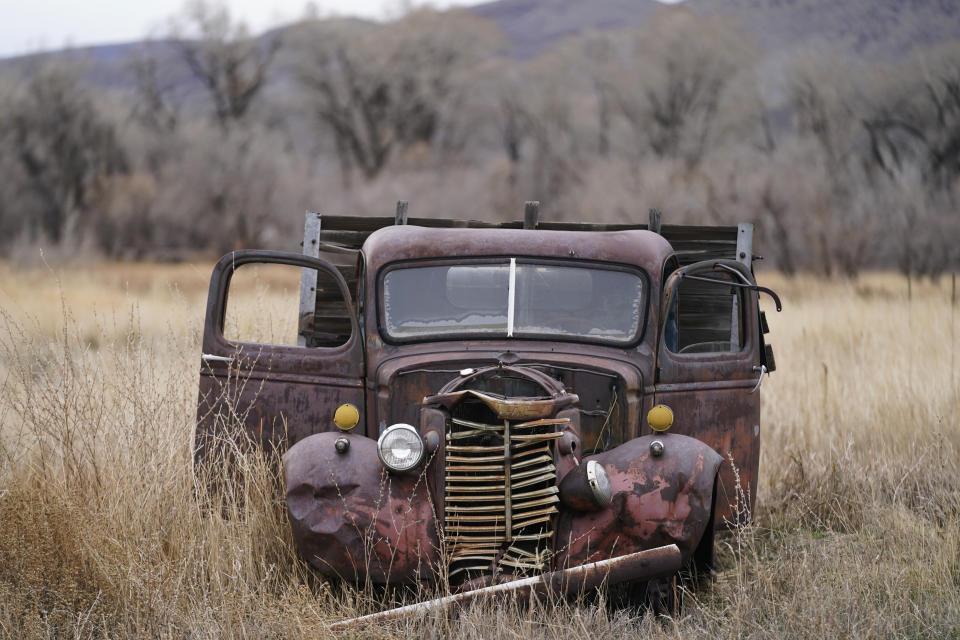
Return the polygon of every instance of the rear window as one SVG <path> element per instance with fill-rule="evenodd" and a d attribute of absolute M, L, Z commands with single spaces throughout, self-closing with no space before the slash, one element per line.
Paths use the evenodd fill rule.
<path fill-rule="evenodd" d="M 398 340 L 441 339 L 458 336 L 546 338 L 581 338 L 621 344 L 633 343 L 641 336 L 647 282 L 643 274 L 634 270 L 607 268 L 579 264 L 563 265 L 505 259 L 497 261 L 392 268 L 383 276 L 382 296 L 383 324 L 388 336 Z"/>

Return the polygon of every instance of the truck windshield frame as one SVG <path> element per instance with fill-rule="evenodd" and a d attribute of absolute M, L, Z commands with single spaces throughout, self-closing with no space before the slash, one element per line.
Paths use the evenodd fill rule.
<path fill-rule="evenodd" d="M 650 302 L 650 278 L 644 270 L 633 265 L 595 261 L 541 258 L 525 256 L 494 256 L 456 259 L 400 261 L 386 265 L 378 273 L 377 300 L 379 330 L 384 341 L 396 344 L 471 339 L 505 340 L 514 339 L 594 343 L 626 348 L 636 345 L 644 339 Z"/>

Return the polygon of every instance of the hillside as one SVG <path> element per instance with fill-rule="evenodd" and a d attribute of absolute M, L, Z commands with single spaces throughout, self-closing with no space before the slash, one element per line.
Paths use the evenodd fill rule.
<path fill-rule="evenodd" d="M 648 16 L 663 5 L 653 0 L 601 0 L 593 2 L 583 2 L 579 0 L 500 0 L 471 7 L 471 11 L 496 22 L 507 35 L 511 43 L 511 54 L 516 57 L 530 57 L 548 48 L 559 39 L 593 29 L 612 29 L 641 25 Z"/>
<path fill-rule="evenodd" d="M 751 34 L 764 51 L 771 53 L 801 46 L 825 46 L 875 59 L 896 59 L 918 44 L 927 45 L 960 37 L 960 5 L 953 0 L 690 0 L 686 4 L 703 14 L 726 15 L 739 21 L 746 31 Z"/>
<path fill-rule="evenodd" d="M 827 45 L 873 58 L 893 59 L 920 43 L 929 44 L 960 37 L 960 4 L 949 0 L 687 0 L 681 5 L 701 14 L 724 16 L 740 24 L 765 52 L 776 55 L 781 50 L 806 45 Z M 474 12 L 497 22 L 511 38 L 513 55 L 528 56 L 543 50 L 559 38 L 591 29 L 606 29 L 640 25 L 654 11 L 663 6 L 653 0 L 596 0 L 586 3 L 576 0 L 499 0 L 473 7 Z"/>
<path fill-rule="evenodd" d="M 949 0 L 856 0 L 840 2 L 833 0 L 687 0 L 681 5 L 699 14 L 724 17 L 740 25 L 769 57 L 783 59 L 798 49 L 806 47 L 827 47 L 872 59 L 895 60 L 920 43 L 927 45 L 960 37 L 960 4 Z M 469 10 L 498 24 L 508 37 L 508 55 L 517 58 L 529 58 L 545 50 L 563 38 L 590 30 L 607 30 L 642 25 L 654 11 L 667 9 L 655 0 L 592 0 L 588 3 L 577 0 L 499 0 L 472 6 Z M 25 70 L 38 61 L 53 56 L 82 61 L 87 71 L 86 77 L 91 84 L 104 88 L 128 88 L 134 81 L 126 62 L 144 46 L 145 42 L 130 42 L 72 49 L 0 60 L 0 70 Z"/>

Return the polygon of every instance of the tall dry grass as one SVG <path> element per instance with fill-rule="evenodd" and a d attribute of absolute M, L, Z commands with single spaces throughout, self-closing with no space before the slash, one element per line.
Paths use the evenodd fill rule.
<path fill-rule="evenodd" d="M 414 599 L 415 593 L 386 593 L 325 586 L 296 557 L 270 465 L 251 456 L 240 500 L 210 510 L 196 501 L 190 453 L 199 364 L 199 340 L 209 266 L 104 265 L 82 268 L 21 271 L 0 265 L 0 633 L 5 637 L 324 637 L 328 622 L 383 607 L 389 598 Z M 721 539 L 719 572 L 713 583 L 685 596 L 683 613 L 677 620 L 655 620 L 645 612 L 607 606 L 603 596 L 579 603 L 488 602 L 451 615 L 430 615 L 356 633 L 364 637 L 552 638 L 569 637 L 960 637 L 960 361 L 960 320 L 950 308 L 949 283 L 914 285 L 909 301 L 905 281 L 881 273 L 855 283 L 761 277 L 784 295 L 784 314 L 769 313 L 779 369 L 764 385 L 761 475 L 755 523 Z M 257 299 L 271 299 L 269 287 Z"/>

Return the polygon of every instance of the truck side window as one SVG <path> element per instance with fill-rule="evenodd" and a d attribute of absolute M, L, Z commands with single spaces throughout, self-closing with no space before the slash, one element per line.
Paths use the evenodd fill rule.
<path fill-rule="evenodd" d="M 301 330 L 307 347 L 336 347 L 346 343 L 351 337 L 351 316 L 354 312 L 349 309 L 335 278 L 327 271 L 317 270 L 317 278 L 315 312 L 312 318 L 301 319 Z M 348 283 L 354 294 L 357 290 L 356 282 L 352 282 L 355 271 L 351 271 Z"/>
<path fill-rule="evenodd" d="M 743 298 L 739 288 L 687 279 L 682 279 L 679 285 L 669 311 L 667 327 L 671 329 L 665 339 L 667 347 L 675 353 L 696 353 L 739 352 L 743 345 L 743 324 L 742 320 Z M 720 271 L 700 275 L 716 280 L 732 281 L 730 274 Z M 671 331 L 675 325 L 675 334 Z"/>
<path fill-rule="evenodd" d="M 667 318 L 664 327 L 664 340 L 668 349 L 673 352 L 677 352 L 677 299 L 675 295 L 671 300 L 667 313 Z M 670 275 L 679 268 L 679 260 L 674 254 L 665 261 L 663 272 L 662 288 L 665 288 Z"/>
<path fill-rule="evenodd" d="M 329 347 L 340 346 L 349 340 L 351 333 L 350 314 L 336 281 L 330 274 L 322 270 L 317 270 L 317 313 L 300 318 L 301 267 L 282 264 L 252 263 L 239 266 L 231 277 L 222 330 L 225 338 L 233 342 L 296 346 L 302 333 L 307 347 Z"/>

